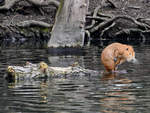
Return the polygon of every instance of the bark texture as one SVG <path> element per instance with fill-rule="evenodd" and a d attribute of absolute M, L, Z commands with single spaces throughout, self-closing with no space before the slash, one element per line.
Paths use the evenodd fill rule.
<path fill-rule="evenodd" d="M 84 42 L 84 37 L 85 31 L 84 33 L 85 19 L 88 7 L 89 1 L 87 0 L 61 0 L 61 3 L 56 15 L 56 18 L 54 26 L 53 26 L 51 38 L 48 43 L 48 47 L 79 47 L 83 46 Z"/>

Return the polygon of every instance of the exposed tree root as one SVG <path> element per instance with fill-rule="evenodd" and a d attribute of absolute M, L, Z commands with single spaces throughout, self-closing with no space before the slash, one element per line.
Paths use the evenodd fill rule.
<path fill-rule="evenodd" d="M 87 19 L 92 21 L 92 23 L 88 26 L 86 28 L 86 34 L 90 34 L 90 38 L 94 38 L 96 34 L 96 38 L 98 36 L 101 40 L 103 39 L 107 39 L 108 36 L 108 39 L 112 38 L 112 39 L 119 36 L 120 37 L 122 35 L 132 37 L 136 34 L 143 39 L 148 36 L 149 33 L 150 35 L 150 25 L 149 23 L 150 19 L 148 18 L 135 18 L 130 16 L 126 14 L 118 15 L 113 14 L 113 13 L 103 13 L 103 7 L 102 5 L 95 8 L 93 15 L 89 15 L 86 17 Z M 115 8 L 115 10 L 118 10 L 116 4 L 111 0 L 106 0 L 109 5 L 108 7 L 112 9 L 111 10 L 110 12 Z M 105 12 L 105 7 L 107 11 L 108 10 L 104 4 L 104 12 Z M 102 11 L 97 11 L 101 8 Z M 133 24 L 133 28 L 132 26 Z"/>
<path fill-rule="evenodd" d="M 114 27 L 116 23 L 114 22 L 108 27 L 107 27 L 103 30 L 102 31 L 100 35 L 101 38 L 103 38 L 104 33 Z"/>
<path fill-rule="evenodd" d="M 87 37 L 87 41 L 88 45 L 90 45 L 90 41 L 93 36 L 96 35 L 100 37 L 102 39 L 108 37 L 113 38 L 119 36 L 123 34 L 128 35 L 139 33 L 143 38 L 146 33 L 146 35 L 150 33 L 150 26 L 149 21 L 150 23 L 150 18 L 145 18 L 141 16 L 136 16 L 138 17 L 132 16 L 134 17 L 129 16 L 130 14 L 124 10 L 125 7 L 121 9 L 118 9 L 121 7 L 117 7 L 117 3 L 118 4 L 115 0 L 102 0 L 103 3 L 99 5 L 95 8 L 94 12 L 87 15 L 86 18 L 87 19 L 91 22 L 90 25 L 86 26 L 84 30 L 83 30 L 85 33 Z M 39 12 L 44 15 L 44 13 L 42 9 L 43 7 L 41 6 L 46 6 L 51 5 L 55 6 L 57 9 L 60 4 L 61 3 L 56 0 L 5 0 L 5 4 L 2 6 L 0 6 L 0 11 L 3 10 L 9 10 L 16 4 L 22 1 L 28 2 L 30 4 L 38 8 L 39 8 Z M 12 21 L 6 22 L 9 24 L 5 26 L 2 26 L 1 24 L 0 28 L 6 29 L 10 29 L 12 32 L 16 32 L 12 30 L 14 29 L 11 30 L 11 27 L 17 28 L 22 27 L 30 27 L 34 26 L 43 27 L 51 27 L 53 26 L 49 24 L 41 21 L 29 20 L 18 23 L 17 25 L 13 23 L 15 15 L 11 20 Z M 126 3 L 127 8 L 132 9 L 141 9 L 142 6 L 135 6 L 130 4 L 130 6 L 128 6 L 129 2 L 128 0 Z M 81 26 L 79 27 L 83 27 L 84 23 L 85 22 L 81 22 Z M 85 4 L 80 7 L 86 6 Z M 120 12 L 116 14 L 117 13 L 115 11 Z M 121 10 L 122 12 L 119 11 Z M 144 16 L 147 17 L 149 16 Z M 133 28 L 132 26 L 133 24 Z"/>
<path fill-rule="evenodd" d="M 28 20 L 27 21 L 21 22 L 16 25 L 19 27 L 29 27 L 33 26 L 44 27 L 51 27 L 53 26 L 49 24 L 42 21 Z"/>
<path fill-rule="evenodd" d="M 8 10 L 14 6 L 14 4 L 15 4 L 20 1 L 22 0 L 5 0 L 5 5 L 1 6 L 0 9 L 1 10 Z"/>
<path fill-rule="evenodd" d="M 102 17 L 98 17 L 88 16 L 85 18 L 93 20 L 100 22 L 106 21 L 107 19 Z M 87 26 L 86 29 L 90 29 L 94 26 L 93 24 L 93 26 L 91 25 L 89 26 L 92 26 L 92 27 Z"/>
<path fill-rule="evenodd" d="M 87 30 L 85 30 L 85 33 L 87 37 L 87 46 L 90 46 L 91 36 L 90 32 Z"/>
<path fill-rule="evenodd" d="M 44 6 L 51 5 L 49 4 L 56 6 L 57 8 L 60 4 L 58 1 L 54 0 L 25 0 L 28 2 L 34 5 L 39 6 Z"/>
<path fill-rule="evenodd" d="M 108 14 L 110 15 L 106 14 L 103 13 L 99 12 L 98 12 L 97 16 L 103 18 L 107 18 L 108 19 L 113 18 L 113 15 Z"/>
<path fill-rule="evenodd" d="M 46 23 L 42 21 L 28 20 L 22 22 L 16 23 L 18 24 L 13 23 L 14 19 L 14 17 L 18 16 L 17 15 L 13 17 L 11 21 L 10 21 L 8 25 L 5 26 L 6 29 L 9 29 L 9 31 L 15 32 L 15 29 L 18 27 L 25 27 L 23 28 L 28 27 L 36 26 L 39 27 L 50 28 L 53 26 L 50 24 Z M 59 5 L 59 2 L 55 0 L 24 0 L 30 4 L 38 7 L 41 8 L 40 6 L 44 6 L 53 5 L 56 7 L 60 6 Z M 5 4 L 2 6 L 0 6 L 0 11 L 3 10 L 9 10 L 16 4 L 22 1 L 24 1 L 22 0 L 5 0 Z"/>
<path fill-rule="evenodd" d="M 119 35 L 125 34 L 129 35 L 133 32 L 138 33 L 143 33 L 141 34 L 146 33 L 150 33 L 150 30 L 142 31 L 144 30 L 137 29 L 133 28 L 135 29 L 130 28 L 132 29 L 124 29 L 116 33 L 115 33 L 114 37 L 117 37 Z"/>
<path fill-rule="evenodd" d="M 97 17 L 97 14 L 99 10 L 101 7 L 102 6 L 97 6 L 99 7 L 96 7 L 93 14 L 93 18 Z M 95 24 L 96 23 L 95 18 L 93 21 L 92 19 L 92 24 L 91 25 L 86 27 L 86 29 L 88 29 L 92 28 Z"/>
<path fill-rule="evenodd" d="M 111 6 L 113 8 L 117 8 L 116 4 L 112 2 L 114 1 L 111 0 L 107 0 L 107 1 Z"/>
<path fill-rule="evenodd" d="M 146 35 L 144 34 L 148 34 L 146 33 L 150 34 L 150 30 L 142 31 L 144 30 L 137 29 L 133 28 L 135 29 L 131 28 L 132 29 L 124 29 L 114 34 L 113 38 L 115 38 L 119 37 L 123 35 L 126 35 L 128 37 L 134 34 L 137 34 L 138 37 L 133 37 L 138 40 L 139 39 L 140 39 L 141 43 L 145 43 L 146 39 Z M 139 37 L 140 37 L 141 38 L 139 38 Z"/>
<path fill-rule="evenodd" d="M 113 18 L 103 22 L 96 26 L 91 29 L 90 30 L 91 33 L 98 31 L 96 30 L 100 30 L 100 31 L 109 26 L 114 22 L 119 19 L 125 19 L 131 21 L 135 24 L 138 25 L 139 28 L 145 30 L 150 29 L 150 26 L 144 23 L 139 22 L 135 19 L 129 16 L 123 16 L 125 15 L 121 16 L 117 16 Z"/>
<path fill-rule="evenodd" d="M 59 2 L 55 0 L 26 0 L 27 2 L 33 5 L 38 6 L 42 6 L 51 5 L 49 4 L 56 6 L 54 7 L 58 7 L 59 6 Z M 5 0 L 5 5 L 1 6 L 0 9 L 1 10 L 8 10 L 12 8 L 15 4 L 22 1 L 23 0 Z"/>
<path fill-rule="evenodd" d="M 92 23 L 86 27 L 86 33 L 89 33 L 87 32 L 88 30 L 91 37 L 92 38 L 96 38 L 94 37 L 100 38 L 100 40 L 114 39 L 115 38 L 122 37 L 130 38 L 130 39 L 135 37 L 135 38 L 146 39 L 150 34 L 150 18 L 146 18 L 149 17 L 149 13 L 146 12 L 147 11 L 148 7 L 144 5 L 144 3 L 136 1 L 134 2 L 128 1 L 107 0 L 106 0 L 102 0 L 100 6 L 96 7 L 92 16 L 90 15 L 87 16 L 88 21 L 92 20 Z M 138 5 L 135 5 L 135 2 L 137 2 Z M 144 9 L 145 12 L 144 13 L 143 10 Z M 120 6 L 118 5 L 119 3 L 120 5 Z M 131 14 L 132 16 L 132 17 L 130 16 Z M 138 9 L 138 13 L 137 11 Z"/>

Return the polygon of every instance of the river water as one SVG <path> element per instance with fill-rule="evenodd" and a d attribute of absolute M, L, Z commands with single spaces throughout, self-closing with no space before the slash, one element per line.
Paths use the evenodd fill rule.
<path fill-rule="evenodd" d="M 104 70 L 104 68 L 100 61 L 100 54 L 102 50 L 102 47 L 95 47 L 85 48 L 81 50 L 64 50 L 60 54 L 60 50 L 50 50 L 37 48 L 33 48 L 27 47 L 29 49 L 18 47 L 7 47 L 1 49 L 0 54 L 0 113 L 24 113 L 22 112 L 30 113 L 34 112 L 35 113 L 149 113 L 150 109 L 150 45 L 135 45 L 136 57 L 139 61 L 139 64 L 137 65 L 131 63 L 127 63 L 123 64 L 119 67 L 119 70 L 126 70 L 128 73 L 119 73 L 115 75 L 105 75 L 99 74 L 95 76 L 90 76 L 67 78 L 55 78 L 46 80 L 28 81 L 22 81 L 14 83 L 8 83 L 4 78 L 5 70 L 8 65 L 24 65 L 27 60 L 33 63 L 38 63 L 41 61 L 47 62 L 49 66 L 68 66 L 75 62 L 79 62 L 80 65 L 85 68 L 95 70 L 100 72 Z"/>

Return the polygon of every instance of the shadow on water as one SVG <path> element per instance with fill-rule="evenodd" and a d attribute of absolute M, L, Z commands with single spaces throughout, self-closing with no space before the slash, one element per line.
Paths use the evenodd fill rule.
<path fill-rule="evenodd" d="M 21 112 L 51 113 L 122 113 L 148 113 L 150 106 L 150 86 L 149 88 L 150 78 L 149 73 L 150 61 L 149 57 L 150 45 L 134 45 L 135 50 L 137 59 L 140 61 L 140 65 L 136 65 L 129 63 L 122 64 L 119 68 L 119 70 L 127 70 L 127 73 L 121 73 L 106 75 L 100 74 L 82 77 L 56 78 L 44 80 L 33 80 L 29 79 L 10 83 L 3 78 L 7 65 L 23 65 L 27 61 L 34 63 L 38 63 L 41 61 L 47 62 L 49 66 L 69 66 L 74 62 L 78 62 L 82 67 L 100 72 L 104 70 L 104 68 L 100 61 L 100 54 L 103 48 L 93 46 L 88 48 L 78 49 L 72 49 L 64 50 L 60 49 L 54 50 L 48 50 L 44 48 L 46 47 L 29 48 L 22 45 L 21 48 L 16 47 L 12 45 L 5 48 L 4 45 L 0 52 L 0 90 L 0 109 L 1 113 L 8 113 L 12 112 L 16 113 Z"/>

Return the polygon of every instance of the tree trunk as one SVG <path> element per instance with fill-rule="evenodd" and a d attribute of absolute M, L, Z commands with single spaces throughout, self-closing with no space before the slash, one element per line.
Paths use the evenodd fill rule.
<path fill-rule="evenodd" d="M 85 19 L 88 8 L 89 0 L 61 0 L 61 3 L 56 15 L 56 18 L 55 23 L 53 27 L 51 38 L 48 43 L 48 47 L 82 47 L 84 43 L 84 37 L 85 31 L 84 33 Z"/>

